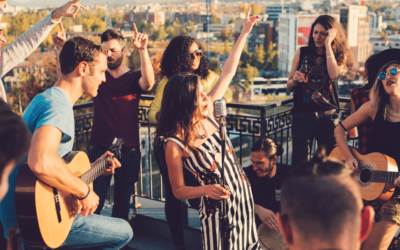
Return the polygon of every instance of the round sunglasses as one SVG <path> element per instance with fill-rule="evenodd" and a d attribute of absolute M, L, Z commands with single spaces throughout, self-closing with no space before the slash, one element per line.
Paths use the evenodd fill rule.
<path fill-rule="evenodd" d="M 199 50 L 195 51 L 191 53 L 189 54 L 191 54 L 191 58 L 194 59 L 195 59 L 196 55 L 197 57 L 201 57 L 203 53 L 203 51 L 202 50 Z"/>
<path fill-rule="evenodd" d="M 394 76 L 398 74 L 398 69 L 396 68 L 392 68 L 392 70 L 391 68 L 389 72 L 390 74 L 390 75 Z M 385 80 L 387 76 L 387 73 L 385 72 L 381 72 L 378 77 L 381 80 Z"/>

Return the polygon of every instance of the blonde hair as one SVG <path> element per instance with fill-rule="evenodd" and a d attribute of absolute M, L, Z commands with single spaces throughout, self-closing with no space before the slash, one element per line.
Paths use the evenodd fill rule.
<path fill-rule="evenodd" d="M 377 75 L 374 83 L 370 91 L 369 97 L 371 102 L 372 106 L 376 108 L 379 107 L 382 101 L 386 101 L 384 99 L 386 92 L 383 86 L 382 82 L 379 78 L 379 74 L 384 71 L 390 66 L 392 65 L 398 68 L 400 67 L 400 63 L 397 61 L 392 61 L 394 60 L 387 62 L 378 72 L 378 77 Z M 385 113 L 386 115 L 386 110 Z"/>

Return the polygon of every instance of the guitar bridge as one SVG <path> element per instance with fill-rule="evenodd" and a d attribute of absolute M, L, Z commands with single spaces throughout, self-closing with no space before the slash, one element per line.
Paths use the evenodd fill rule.
<path fill-rule="evenodd" d="M 58 220 L 59 223 L 61 223 L 61 214 L 60 212 L 61 210 L 60 197 L 57 189 L 53 187 L 53 191 L 55 204 Z"/>

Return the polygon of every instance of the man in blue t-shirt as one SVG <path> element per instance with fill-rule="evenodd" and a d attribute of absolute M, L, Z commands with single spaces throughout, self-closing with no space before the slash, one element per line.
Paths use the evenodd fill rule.
<path fill-rule="evenodd" d="M 65 191 L 77 197 L 82 208 L 80 213 L 75 218 L 66 241 L 62 245 L 63 249 L 120 249 L 132 239 L 133 232 L 129 224 L 124 220 L 96 215 L 92 215 L 99 203 L 99 198 L 84 181 L 69 171 L 65 162 L 61 157 L 72 150 L 74 134 L 74 117 L 72 108 L 76 101 L 84 94 L 92 97 L 96 96 L 99 85 L 105 81 L 105 72 L 107 68 L 107 50 L 102 46 L 82 37 L 75 37 L 65 42 L 59 56 L 60 73 L 58 80 L 54 86 L 34 98 L 25 111 L 23 118 L 32 134 L 31 146 L 26 160 L 33 173 L 42 181 L 58 190 Z M 0 217 L 6 233 L 11 227 L 18 227 L 14 198 L 14 192 L 18 173 L 21 168 L 21 163 L 13 172 L 10 177 L 10 189 L 5 198 L 0 205 Z M 110 170 L 106 174 L 113 174 L 116 167 L 120 167 L 118 160 L 112 158 Z M 112 153 L 108 152 L 98 159 L 103 159 Z"/>

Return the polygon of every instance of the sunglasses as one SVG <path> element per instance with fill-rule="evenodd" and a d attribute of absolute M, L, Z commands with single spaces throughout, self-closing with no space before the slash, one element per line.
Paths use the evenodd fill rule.
<path fill-rule="evenodd" d="M 200 57 L 201 57 L 203 53 L 203 51 L 201 50 L 197 50 L 197 51 L 190 53 L 192 59 L 194 59 L 197 57 L 195 56 Z"/>
<path fill-rule="evenodd" d="M 397 68 L 393 68 L 389 71 L 390 75 L 394 76 L 398 74 L 398 70 Z M 378 77 L 381 80 L 385 80 L 387 76 L 387 73 L 385 72 L 381 72 Z"/>

